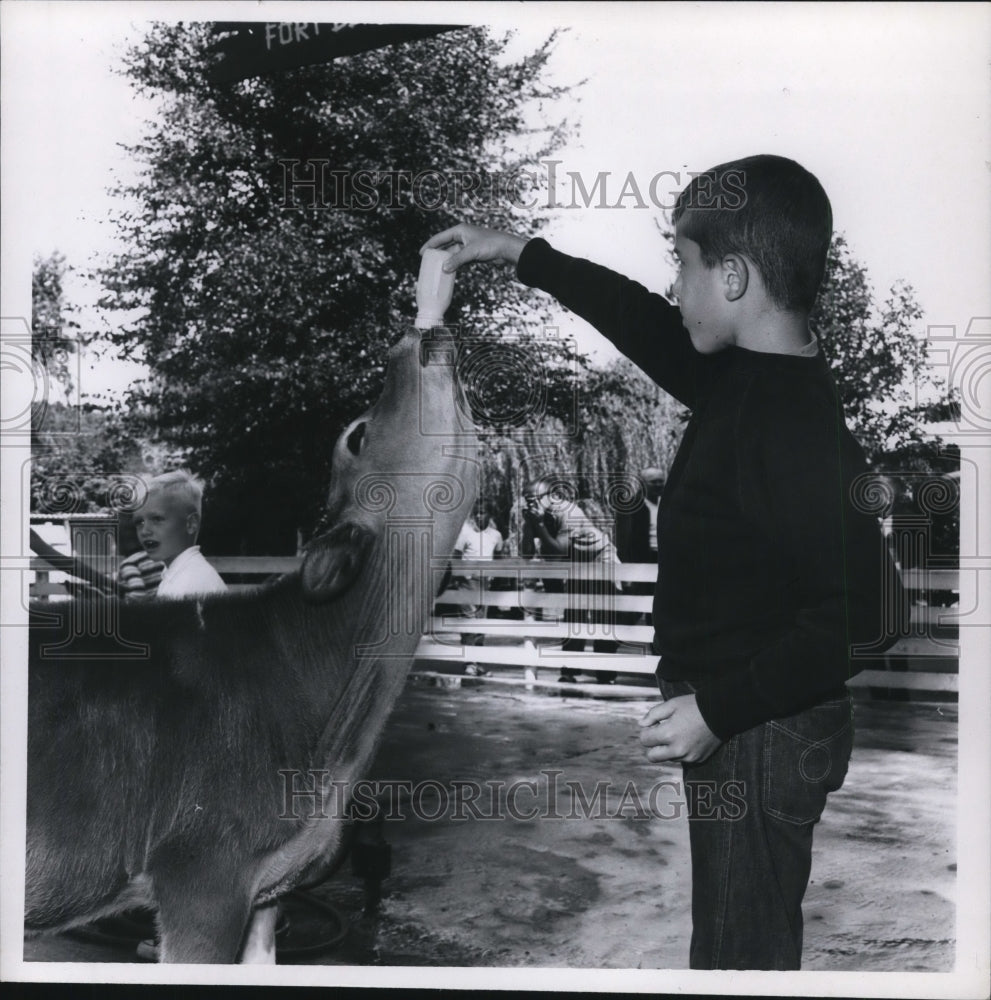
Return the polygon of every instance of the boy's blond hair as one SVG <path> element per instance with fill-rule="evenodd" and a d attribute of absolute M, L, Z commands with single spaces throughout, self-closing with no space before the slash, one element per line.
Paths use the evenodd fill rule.
<path fill-rule="evenodd" d="M 175 470 L 152 478 L 148 483 L 148 493 L 159 492 L 165 493 L 172 499 L 186 508 L 186 513 L 194 513 L 202 517 L 202 500 L 204 488 L 203 482 L 186 470 Z"/>

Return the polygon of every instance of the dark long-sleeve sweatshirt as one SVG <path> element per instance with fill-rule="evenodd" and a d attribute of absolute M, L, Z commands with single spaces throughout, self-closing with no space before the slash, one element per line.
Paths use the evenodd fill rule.
<path fill-rule="evenodd" d="M 600 331 L 658 384 L 693 411 L 663 492 L 658 515 L 658 576 L 652 612 L 660 677 L 693 683 L 701 716 L 722 740 L 770 719 L 788 716 L 842 692 L 844 682 L 861 668 L 851 650 L 872 645 L 874 656 L 892 644 L 883 625 L 886 613 L 903 607 L 900 585 L 874 516 L 855 507 L 850 484 L 868 469 L 862 450 L 845 425 L 835 384 L 824 357 L 760 353 L 732 347 L 708 356 L 695 351 L 677 308 L 633 281 L 600 266 L 558 252 L 540 238 L 526 243 L 517 267 L 521 282 L 545 290 Z"/>

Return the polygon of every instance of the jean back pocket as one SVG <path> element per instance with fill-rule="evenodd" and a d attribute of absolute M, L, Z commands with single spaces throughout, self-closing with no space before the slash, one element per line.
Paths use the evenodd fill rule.
<path fill-rule="evenodd" d="M 846 775 L 853 742 L 852 702 L 849 697 L 823 703 L 793 716 L 767 722 L 765 729 L 764 754 L 763 809 L 770 815 L 793 824 L 815 823 L 821 817 L 828 793 L 841 787 Z"/>

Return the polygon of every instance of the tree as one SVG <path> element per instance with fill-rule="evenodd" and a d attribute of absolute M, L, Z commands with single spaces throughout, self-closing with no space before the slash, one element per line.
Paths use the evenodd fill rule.
<path fill-rule="evenodd" d="M 513 63 L 505 59 L 506 42 L 479 28 L 235 83 L 210 82 L 213 37 L 209 25 L 157 25 L 128 56 L 126 71 L 136 88 L 161 98 L 161 116 L 132 153 L 146 165 L 140 181 L 120 191 L 139 207 L 119 215 L 118 228 L 127 248 L 103 269 L 107 308 L 144 311 L 108 335 L 123 354 L 146 362 L 152 377 L 135 391 L 130 404 L 151 414 L 157 432 L 184 450 L 210 487 L 205 525 L 214 550 L 285 551 L 316 522 L 329 476 L 330 452 L 337 433 L 379 393 L 387 344 L 410 322 L 419 246 L 429 235 L 458 220 L 533 233 L 542 219 L 517 211 L 505 188 L 521 166 L 554 150 L 568 127 L 564 122 L 533 133 L 525 110 L 560 93 L 540 82 L 554 37 L 529 56 Z M 518 341 L 533 343 L 543 319 L 526 289 L 477 268 L 460 273 L 450 319 L 471 333 L 513 333 Z M 541 343 L 552 398 L 567 397 L 577 361 L 565 344 Z"/>
<path fill-rule="evenodd" d="M 145 472 L 145 445 L 133 432 L 121 414 L 89 405 L 69 406 L 59 402 L 47 408 L 44 420 L 33 434 L 31 474 L 31 512 L 37 514 L 111 513 L 133 505 L 141 494 L 137 478 Z"/>
<path fill-rule="evenodd" d="M 526 426 L 482 430 L 480 490 L 489 503 L 494 519 L 502 532 L 511 532 L 515 524 L 511 512 L 519 501 L 525 484 L 541 475 L 561 476 L 571 484 L 581 504 L 591 501 L 599 516 L 612 517 L 636 501 L 636 475 L 647 467 L 669 468 L 679 442 L 688 412 L 624 357 L 606 364 L 583 371 L 568 407 L 562 399 L 539 420 L 529 421 Z"/>
<path fill-rule="evenodd" d="M 65 257 L 56 250 L 47 257 L 36 256 L 33 263 L 32 280 L 32 361 L 44 375 L 48 387 L 58 385 L 66 399 L 74 389 L 70 356 L 77 352 L 77 343 L 71 332 L 80 328 L 73 316 L 74 309 L 66 302 L 63 287 L 63 280 L 69 269 Z M 55 402 L 54 398 L 46 398 L 45 403 Z"/>
<path fill-rule="evenodd" d="M 830 247 L 824 279 L 811 320 L 839 384 L 848 421 L 873 462 L 887 453 L 939 449 L 925 427 L 947 406 L 948 394 L 939 388 L 929 367 L 928 342 L 917 329 L 923 314 L 910 285 L 902 280 L 892 285 L 883 304 L 877 304 L 865 266 L 854 258 L 843 234 L 836 234 Z"/>
<path fill-rule="evenodd" d="M 679 444 L 686 416 L 683 406 L 662 390 L 627 359 L 621 358 L 590 374 L 584 396 L 575 467 L 587 482 L 581 483 L 581 493 L 604 503 L 607 498 L 595 487 L 620 474 L 635 474 L 647 467 L 669 468 Z"/>
<path fill-rule="evenodd" d="M 137 437 L 123 414 L 95 405 L 69 402 L 75 387 L 72 376 L 72 357 L 78 353 L 79 341 L 72 333 L 79 330 L 73 305 L 66 300 L 62 282 L 69 269 L 64 256 L 56 250 L 49 257 L 35 257 L 32 278 L 32 354 L 35 367 L 44 374 L 46 394 L 32 405 L 32 450 L 30 500 L 32 514 L 66 514 L 108 512 L 128 503 L 135 487 L 135 477 L 145 471 L 146 444 Z M 54 398 L 53 388 L 59 388 L 63 399 Z"/>

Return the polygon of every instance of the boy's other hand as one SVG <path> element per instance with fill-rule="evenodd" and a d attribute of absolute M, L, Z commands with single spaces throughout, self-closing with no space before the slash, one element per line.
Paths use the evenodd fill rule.
<path fill-rule="evenodd" d="M 445 249 L 460 243 L 461 249 L 450 256 L 443 266 L 444 271 L 454 271 L 465 264 L 475 262 L 504 262 L 516 265 L 526 240 L 511 234 L 483 228 L 462 223 L 433 236 L 420 249 L 420 253 L 427 249 Z"/>
<path fill-rule="evenodd" d="M 699 763 L 706 760 L 723 742 L 708 728 L 698 708 L 695 694 L 676 697 L 653 706 L 641 720 L 640 742 L 647 748 L 646 758 L 653 763 L 671 762 Z"/>

